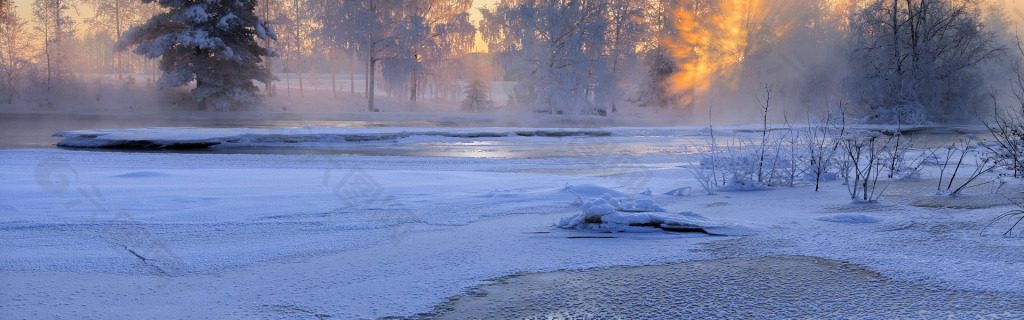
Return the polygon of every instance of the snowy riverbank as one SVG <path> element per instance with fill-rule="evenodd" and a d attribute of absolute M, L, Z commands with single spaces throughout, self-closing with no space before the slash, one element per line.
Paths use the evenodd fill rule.
<path fill-rule="evenodd" d="M 611 167 L 594 157 L 565 152 L 565 157 L 538 159 L 504 159 L 373 156 L 106 152 L 39 149 L 0 151 L 0 230 L 0 314 L 0 318 L 87 317 L 300 318 L 318 314 L 344 319 L 411 315 L 424 312 L 486 280 L 521 273 L 649 265 L 722 258 L 791 255 L 820 257 L 861 265 L 887 278 L 930 288 L 1023 296 L 1024 241 L 980 230 L 994 217 L 1012 207 L 985 197 L 983 205 L 960 209 L 912 206 L 916 202 L 933 203 L 935 167 L 926 167 L 919 180 L 894 182 L 879 204 L 851 204 L 846 188 L 837 181 L 828 181 L 818 193 L 808 183 L 766 191 L 663 195 L 678 188 L 700 189 L 685 165 L 696 160 L 684 155 L 661 153 L 621 158 Z M 668 213 L 692 212 L 717 223 L 744 228 L 744 235 L 724 236 L 674 232 L 598 233 L 556 227 L 556 223 L 581 212 L 580 202 L 608 194 L 623 199 L 648 199 Z M 972 202 L 995 189 L 977 186 L 955 203 Z M 1021 186 L 1015 183 L 999 189 L 1005 196 L 1020 197 Z M 572 139 L 554 137 L 521 139 Z"/>

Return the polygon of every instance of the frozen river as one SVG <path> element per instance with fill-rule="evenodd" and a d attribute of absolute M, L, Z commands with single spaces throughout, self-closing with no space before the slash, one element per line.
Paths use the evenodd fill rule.
<path fill-rule="evenodd" d="M 982 229 L 994 217 L 1009 208 L 1004 197 L 1019 197 L 1021 185 L 1015 181 L 999 190 L 981 186 L 939 208 L 914 204 L 934 203 L 936 166 L 927 164 L 920 179 L 893 183 L 879 204 L 852 204 L 841 181 L 826 181 L 819 193 L 806 181 L 768 191 L 702 193 L 690 167 L 687 147 L 706 141 L 703 127 L 530 128 L 505 126 L 455 128 L 396 120 L 394 126 L 323 124 L 281 122 L 159 123 L 118 122 L 97 128 L 133 128 L 171 125 L 201 127 L 99 130 L 77 122 L 30 126 L 24 118 L 3 120 L 38 133 L 11 133 L 0 157 L 0 297 L 0 318 L 244 318 L 297 319 L 323 317 L 358 319 L 425 314 L 470 318 L 497 307 L 508 316 L 588 316 L 614 314 L 657 317 L 661 315 L 800 317 L 829 317 L 832 311 L 767 313 L 763 308 L 786 307 L 810 293 L 834 305 L 858 308 L 841 315 L 862 315 L 919 301 L 916 311 L 951 300 L 954 304 L 934 310 L 944 315 L 1021 314 L 1024 242 Z M 643 199 L 665 210 L 656 214 L 683 220 L 699 216 L 736 232 L 726 236 L 661 231 L 613 234 L 557 227 L 561 220 L 581 213 L 580 203 L 606 194 L 625 203 Z M 701 294 L 750 297 L 725 304 L 673 305 L 674 301 L 701 302 Z M 69 130 L 70 144 L 113 148 L 58 148 L 50 133 Z M 725 127 L 723 137 L 758 135 L 748 127 Z M 167 150 L 137 147 L 199 143 L 201 149 Z M 881 290 L 877 300 L 848 299 L 842 292 L 872 293 Z M 548 279 L 563 279 L 565 287 L 549 287 Z M 536 292 L 504 299 L 501 292 Z M 925 131 L 917 137 L 950 135 Z M 887 315 L 916 317 L 898 310 Z M 475 301 L 486 290 L 491 300 Z"/>
<path fill-rule="evenodd" d="M 123 148 L 95 149 L 107 151 L 128 151 L 194 153 L 343 155 L 497 158 L 545 158 L 606 156 L 673 155 L 692 154 L 709 145 L 710 137 L 706 127 L 623 127 L 615 129 L 589 128 L 573 128 L 581 132 L 562 137 L 550 137 L 546 139 L 517 139 L 513 133 L 511 137 L 491 136 L 460 138 L 413 135 L 369 141 L 341 141 L 317 140 L 302 144 L 240 144 L 197 149 Z M 56 132 L 95 129 L 122 129 L 164 127 L 186 127 L 229 130 L 233 128 L 263 129 L 267 135 L 317 135 L 310 128 L 376 128 L 375 132 L 403 133 L 410 129 L 442 131 L 459 127 L 450 119 L 433 116 L 423 116 L 426 120 L 416 120 L 414 115 L 391 119 L 368 117 L 352 120 L 297 120 L 288 115 L 263 115 L 246 119 L 197 119 L 181 116 L 161 118 L 156 116 L 142 117 L 53 115 L 31 115 L 5 115 L 0 117 L 1 149 L 26 148 L 55 148 L 62 138 L 53 136 Z M 918 127 L 903 131 L 906 137 L 911 137 L 918 148 L 938 146 L 955 142 L 958 135 L 966 133 L 984 135 L 983 128 Z M 735 145 L 760 141 L 759 127 L 747 125 L 715 128 L 719 145 Z M 480 127 L 492 131 L 516 131 L 520 122 L 510 121 L 504 122 L 491 120 L 464 121 L 463 128 L 473 128 L 473 124 L 498 126 Z M 795 125 L 793 130 L 800 134 L 807 128 Z M 773 130 L 786 130 L 785 126 L 773 124 Z"/>

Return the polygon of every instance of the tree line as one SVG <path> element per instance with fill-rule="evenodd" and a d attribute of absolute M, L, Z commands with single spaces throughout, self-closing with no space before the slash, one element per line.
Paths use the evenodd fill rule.
<path fill-rule="evenodd" d="M 373 99 L 382 94 L 408 102 L 429 97 L 461 102 L 475 111 L 487 106 L 490 80 L 514 82 L 505 103 L 543 113 L 610 115 L 625 107 L 697 109 L 725 93 L 748 94 L 763 82 L 775 82 L 791 104 L 812 108 L 836 99 L 847 101 L 878 122 L 919 122 L 950 121 L 976 111 L 1018 57 L 1006 54 L 1013 40 L 1006 11 L 996 2 L 975 0 L 503 0 L 476 10 L 470 0 L 33 0 L 31 17 L 20 17 L 10 1 L 0 2 L 0 50 L 1 102 L 12 103 L 17 95 L 42 90 L 45 95 L 78 73 L 103 73 L 134 80 L 134 75 L 151 73 L 160 87 L 192 86 L 191 99 L 200 105 L 225 111 L 255 106 L 263 96 L 276 94 L 275 75 L 295 74 L 301 96 L 311 73 L 330 74 L 332 94 L 357 94 L 356 82 L 369 111 L 377 111 Z M 465 60 L 475 49 L 477 36 L 481 37 L 496 72 L 489 74 L 466 68 Z M 88 5 L 96 13 L 77 26 L 70 18 L 69 11 Z M 348 88 L 338 88 L 335 78 L 347 73 Z M 480 21 L 471 21 L 471 9 L 480 11 Z"/>

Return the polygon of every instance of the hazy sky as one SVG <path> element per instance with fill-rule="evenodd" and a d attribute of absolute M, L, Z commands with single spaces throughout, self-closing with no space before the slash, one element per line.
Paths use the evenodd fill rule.
<path fill-rule="evenodd" d="M 487 6 L 493 7 L 497 0 L 473 0 L 473 4 L 474 8 L 470 10 L 471 20 L 475 26 L 482 17 L 478 9 Z M 482 41 L 482 36 L 477 32 L 474 51 L 482 52 L 486 51 L 486 44 Z"/>

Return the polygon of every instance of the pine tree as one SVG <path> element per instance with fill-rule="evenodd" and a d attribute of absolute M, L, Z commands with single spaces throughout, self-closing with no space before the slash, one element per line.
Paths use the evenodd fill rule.
<path fill-rule="evenodd" d="M 461 106 L 464 111 L 475 112 L 482 111 L 490 107 L 492 103 L 489 99 L 488 93 L 490 90 L 488 83 L 480 79 L 473 79 L 468 85 L 465 90 L 466 98 L 462 101 Z"/>
<path fill-rule="evenodd" d="M 256 0 L 229 1 L 225 0 L 143 0 L 144 3 L 156 2 L 167 11 L 157 15 L 143 25 L 132 27 L 119 39 L 118 47 L 123 50 L 135 45 L 134 53 L 151 58 L 160 58 L 160 69 L 163 73 L 159 81 L 160 86 L 173 87 L 185 85 L 195 80 L 196 86 L 191 92 L 192 100 L 201 103 L 203 107 L 211 106 L 217 110 L 236 109 L 259 102 L 258 88 L 252 81 L 267 83 L 275 79 L 270 71 L 262 65 L 262 58 L 275 54 L 259 44 L 259 40 L 276 40 L 276 35 L 266 22 L 255 14 Z"/>

